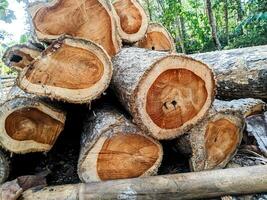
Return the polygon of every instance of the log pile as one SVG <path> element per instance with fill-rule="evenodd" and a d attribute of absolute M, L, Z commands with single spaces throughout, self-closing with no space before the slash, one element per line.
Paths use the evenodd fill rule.
<path fill-rule="evenodd" d="M 9 168 L 8 152 L 19 154 L 50 151 L 65 126 L 66 113 L 63 105 L 85 104 L 92 105 L 83 120 L 83 128 L 81 132 L 79 158 L 77 162 L 77 174 L 83 183 L 100 182 L 88 184 L 59 186 L 40 190 L 29 190 L 22 194 L 22 199 L 40 199 L 63 198 L 67 199 L 90 198 L 153 198 L 157 199 L 178 197 L 187 199 L 253 192 L 262 192 L 266 190 L 267 184 L 262 174 L 267 172 L 265 167 L 195 173 L 150 177 L 157 174 L 164 156 L 161 140 L 173 140 L 177 150 L 187 156 L 191 171 L 200 171 L 224 168 L 236 153 L 246 130 L 251 132 L 252 116 L 263 113 L 266 109 L 266 104 L 261 99 L 267 99 L 267 63 L 266 46 L 192 55 L 182 55 L 175 53 L 175 44 L 169 32 L 160 24 L 150 23 L 143 8 L 137 0 L 116 0 L 112 3 L 108 0 L 54 0 L 47 3 L 33 3 L 29 9 L 32 19 L 35 40 L 46 43 L 45 50 L 29 45 L 15 45 L 7 50 L 3 58 L 6 65 L 18 71 L 17 82 L 10 78 L 1 78 L 0 123 L 0 144 L 3 149 L 3 157 L 0 151 L 0 182 L 4 182 L 8 176 Z M 257 128 L 257 140 L 262 149 L 266 149 L 258 132 L 263 129 Z M 243 186 L 240 182 L 247 179 L 249 173 L 255 176 Z M 224 100 L 244 98 L 230 101 Z"/>

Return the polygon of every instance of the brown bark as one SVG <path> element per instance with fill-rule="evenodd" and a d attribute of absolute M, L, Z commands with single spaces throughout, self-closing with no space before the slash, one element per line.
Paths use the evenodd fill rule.
<path fill-rule="evenodd" d="M 171 35 L 161 24 L 155 23 L 150 23 L 146 35 L 143 39 L 139 41 L 135 44 L 137 47 L 151 49 L 151 50 L 162 51 L 175 52 L 176 50 L 175 46 L 174 41 Z"/>
<path fill-rule="evenodd" d="M 45 96 L 53 99 L 57 99 L 74 103 L 89 103 L 100 96 L 108 86 L 110 82 L 112 74 L 112 64 L 109 57 L 103 49 L 98 45 L 92 42 L 80 39 L 74 39 L 70 37 L 62 37 L 53 43 L 36 59 L 21 72 L 18 81 L 20 87 L 27 92 L 41 96 Z"/>
<path fill-rule="evenodd" d="M 24 200 L 37 199 L 43 199 L 50 200 L 60 198 L 68 200 L 85 199 L 160 199 L 196 199 L 218 197 L 226 195 L 233 195 L 266 192 L 267 184 L 267 166 L 260 166 L 237 168 L 191 173 L 178 174 L 131 179 L 110 181 L 96 183 L 59 186 L 52 186 L 38 191 L 36 190 L 29 190 L 23 193 L 22 198 Z"/>
<path fill-rule="evenodd" d="M 215 44 L 217 48 L 218 49 L 220 50 L 222 48 L 218 37 L 217 32 L 216 20 L 213 14 L 211 2 L 210 0 L 205 0 L 206 8 L 207 15 L 209 20 L 211 31 L 212 39 L 213 39 Z"/>
<path fill-rule="evenodd" d="M 41 152 L 48 152 L 53 146 L 64 126 L 66 113 L 55 107 L 55 104 L 39 98 L 33 95 L 26 94 L 16 86 L 7 89 L 3 94 L 0 104 L 0 136 L 1 140 L 0 142 L 2 147 L 11 152 L 18 153 Z"/>
<path fill-rule="evenodd" d="M 122 40 L 126 43 L 132 43 L 136 42 L 144 37 L 146 33 L 148 26 L 149 19 L 148 18 L 146 14 L 144 9 L 138 1 L 139 0 L 114 0 L 113 5 L 115 10 L 114 14 L 115 20 L 116 18 L 118 32 Z"/>
<path fill-rule="evenodd" d="M 41 50 L 31 45 L 15 45 L 7 49 L 3 57 L 3 60 L 6 65 L 10 67 L 16 69 L 14 70 L 20 71 L 28 65 L 37 57 L 41 54 Z"/>
<path fill-rule="evenodd" d="M 178 139 L 177 143 L 177 147 L 182 153 L 187 154 L 190 158 L 190 167 L 192 171 L 198 171 L 207 170 L 225 167 L 235 154 L 237 149 L 241 142 L 243 134 L 244 118 L 254 113 L 261 112 L 264 110 L 265 104 L 263 101 L 255 99 L 238 99 L 240 100 L 226 101 L 215 100 L 213 105 L 209 112 L 200 124 L 198 124 L 194 127 L 184 136 Z"/>
<path fill-rule="evenodd" d="M 30 7 L 30 11 L 36 33 L 39 40 L 51 42 L 53 40 L 64 34 L 93 41 L 104 48 L 110 56 L 114 56 L 120 49 L 120 40 L 119 40 L 113 15 L 112 5 L 109 1 L 101 0 L 85 0 L 81 1 L 65 0 L 55 0 L 48 3 L 35 3 Z"/>
<path fill-rule="evenodd" d="M 253 98 L 267 99 L 267 46 L 258 46 L 252 47 L 238 49 L 219 51 L 191 55 L 195 58 L 199 59 L 208 64 L 212 67 L 216 75 L 217 83 L 218 86 L 217 89 L 218 98 L 223 99 Z"/>
<path fill-rule="evenodd" d="M 88 182 L 109 180 L 131 178 L 143 176 L 155 175 L 161 163 L 163 153 L 160 143 L 145 135 L 120 112 L 114 108 L 101 105 L 102 108 L 93 110 L 90 115 L 88 115 L 85 121 L 81 141 L 81 148 L 78 166 L 78 175 L 83 182 Z"/>
<path fill-rule="evenodd" d="M 213 101 L 215 86 L 212 71 L 204 64 L 184 55 L 171 55 L 167 53 L 131 47 L 123 49 L 119 54 L 114 57 L 113 61 L 114 69 L 114 73 L 112 81 L 112 86 L 119 99 L 125 107 L 132 115 L 135 122 L 145 131 L 152 136 L 158 139 L 171 139 L 183 134 L 187 130 L 193 126 L 203 117 Z"/>

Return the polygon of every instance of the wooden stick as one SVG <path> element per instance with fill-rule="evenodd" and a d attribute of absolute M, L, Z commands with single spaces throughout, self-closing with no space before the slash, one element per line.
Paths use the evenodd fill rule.
<path fill-rule="evenodd" d="M 133 124 L 118 110 L 108 105 L 102 106 L 98 109 L 94 109 L 91 114 L 88 115 L 85 121 L 81 141 L 81 148 L 78 166 L 78 175 L 83 182 L 87 182 L 109 180 L 128 178 L 153 175 L 157 174 L 158 167 L 160 166 L 163 154 L 161 144 L 149 137 L 143 134 L 139 128 Z"/>
<path fill-rule="evenodd" d="M 36 59 L 21 72 L 18 81 L 19 86 L 25 91 L 36 95 L 48 97 L 52 99 L 57 99 L 74 103 L 89 103 L 100 96 L 108 86 L 110 82 L 112 74 L 112 64 L 109 57 L 103 49 L 98 45 L 90 41 L 69 37 L 64 37 L 60 38 L 51 45 Z"/>
<path fill-rule="evenodd" d="M 244 48 L 230 50 L 218 51 L 206 53 L 191 55 L 195 58 L 200 59 L 212 67 L 217 77 L 218 88 L 217 92 L 219 97 L 225 99 L 250 98 L 248 97 L 254 98 L 267 99 L 267 45 L 263 46 L 260 46 Z"/>
<path fill-rule="evenodd" d="M 119 99 L 128 111 L 131 113 L 136 124 L 149 134 L 157 139 L 171 139 L 183 134 L 198 122 L 205 114 L 213 101 L 215 93 L 215 83 L 213 74 L 209 67 L 203 63 L 186 56 L 180 55 L 171 55 L 165 52 L 154 51 L 140 48 L 130 47 L 121 50 L 113 59 L 114 71 L 112 82 L 112 86 Z"/>
<path fill-rule="evenodd" d="M 105 0 L 75 1 L 71 0 L 54 0 L 47 3 L 33 3 L 30 8 L 33 24 L 37 36 L 39 40 L 50 42 L 58 38 L 63 34 L 69 35 L 93 41 L 104 48 L 110 56 L 114 56 L 119 50 L 121 45 L 116 28 L 115 21 L 113 17 L 112 6 L 110 2 Z"/>
<path fill-rule="evenodd" d="M 111 181 L 87 184 L 70 185 L 62 186 L 54 186 L 42 189 L 43 190 L 29 190 L 23 193 L 22 198 L 24 200 L 37 199 L 43 199 L 50 200 L 60 198 L 68 200 L 82 199 L 160 199 L 196 199 L 218 197 L 226 195 L 234 195 L 267 192 L 267 166 L 255 166 L 251 167 L 236 168 L 199 172 L 160 176 L 140 178 L 120 180 Z"/>

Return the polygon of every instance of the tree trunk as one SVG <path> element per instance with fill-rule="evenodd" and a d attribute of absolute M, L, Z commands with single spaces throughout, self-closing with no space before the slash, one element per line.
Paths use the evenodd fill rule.
<path fill-rule="evenodd" d="M 9 157 L 6 152 L 2 149 L 0 149 L 0 184 L 4 183 L 8 178 L 9 177 L 10 169 L 10 162 Z M 0 198 L 1 200 L 1 195 Z"/>
<path fill-rule="evenodd" d="M 184 45 L 184 39 L 182 35 L 181 24 L 180 19 L 181 18 L 177 17 L 175 22 L 176 30 L 176 35 L 179 41 L 182 52 L 182 53 L 186 53 Z"/>
<path fill-rule="evenodd" d="M 218 98 L 223 99 L 247 98 L 249 97 L 254 98 L 267 99 L 267 46 L 258 46 L 256 47 L 252 47 L 237 49 L 205 53 L 192 55 L 194 58 L 199 59 L 208 64 L 212 67 L 216 75 L 218 87 L 217 90 Z"/>
<path fill-rule="evenodd" d="M 140 126 L 145 132 L 158 139 L 172 139 L 182 134 L 188 130 L 204 116 L 211 104 L 214 96 L 215 84 L 212 72 L 206 65 L 189 57 L 182 55 L 174 55 L 163 52 L 154 51 L 132 47 L 123 49 L 113 58 L 114 72 L 112 82 L 112 86 L 119 99 L 125 107 L 132 115 L 136 124 Z"/>
<path fill-rule="evenodd" d="M 224 16 L 225 24 L 225 28 L 226 42 L 228 46 L 229 40 L 229 25 L 228 21 L 229 23 L 228 16 L 228 0 L 224 0 Z"/>
<path fill-rule="evenodd" d="M 177 144 L 177 148 L 183 153 L 190 157 L 190 167 L 192 171 L 199 171 L 220 168 L 224 168 L 235 154 L 237 149 L 241 142 L 243 134 L 244 118 L 247 116 L 257 112 L 262 112 L 265 106 L 264 101 L 253 99 L 239 99 L 241 100 L 225 101 L 215 100 L 212 108 L 200 124 L 198 124 L 194 127 L 185 135 L 178 139 Z"/>
<path fill-rule="evenodd" d="M 101 47 L 92 42 L 79 39 L 74 39 L 70 37 L 62 37 L 49 46 L 42 54 L 23 70 L 19 77 L 18 83 L 21 88 L 27 92 L 48 97 L 52 99 L 57 99 L 73 103 L 89 103 L 100 96 L 108 86 L 110 82 L 112 74 L 112 64 L 109 57 Z"/>
<path fill-rule="evenodd" d="M 18 153 L 41 152 L 46 152 L 50 150 L 53 146 L 64 126 L 65 120 L 65 113 L 61 110 L 50 105 L 50 103 L 44 100 L 31 95 L 25 93 L 18 88 L 14 86 L 4 93 L 4 96 L 2 96 L 0 104 L 0 130 L 1 146 L 7 150 L 11 152 Z"/>
<path fill-rule="evenodd" d="M 135 46 L 142 48 L 145 48 L 158 51 L 162 51 L 175 52 L 176 50 L 175 45 L 173 39 L 171 35 L 161 24 L 155 23 L 150 23 L 148 29 L 146 36 L 141 40 L 136 43 Z"/>
<path fill-rule="evenodd" d="M 146 33 L 148 26 L 149 20 L 143 8 L 137 0 L 115 0 L 113 3 L 116 12 L 114 14 L 117 24 L 118 31 L 120 36 L 124 42 L 129 43 L 133 43 L 138 41 L 144 37 Z"/>
<path fill-rule="evenodd" d="M 103 181 L 107 180 L 131 178 L 143 176 L 155 175 L 161 163 L 163 153 L 161 145 L 156 141 L 151 138 L 146 136 L 119 111 L 107 105 L 102 105 L 100 109 L 96 109 L 92 111 L 91 115 L 88 115 L 85 121 L 81 141 L 81 148 L 78 166 L 78 175 L 83 182 Z"/>
<path fill-rule="evenodd" d="M 37 57 L 41 54 L 41 50 L 37 48 L 32 45 L 15 45 L 7 49 L 3 57 L 3 60 L 5 64 L 9 67 L 13 68 L 18 71 L 20 71 L 26 67 L 28 65 Z"/>
<path fill-rule="evenodd" d="M 114 56 L 120 49 L 120 41 L 118 37 L 115 22 L 113 16 L 112 6 L 109 1 L 101 0 L 85 0 L 81 1 L 65 0 L 57 0 L 47 3 L 35 3 L 30 7 L 30 11 L 32 18 L 36 34 L 39 40 L 49 42 L 57 38 L 63 34 L 70 35 L 74 37 L 82 38 L 87 40 L 91 40 L 100 45 L 105 49 L 110 56 Z"/>
<path fill-rule="evenodd" d="M 205 0 L 206 8 L 206 10 L 209 21 L 211 29 L 212 37 L 217 48 L 219 50 L 221 49 L 221 45 L 219 40 L 218 37 L 217 32 L 217 28 L 215 18 L 213 14 L 211 3 L 211 1 L 209 0 Z"/>
<path fill-rule="evenodd" d="M 243 20 L 243 15 L 242 4 L 241 0 L 236 0 L 237 6 L 237 21 L 240 22 Z"/>
<path fill-rule="evenodd" d="M 23 200 L 38 199 L 43 199 L 50 200 L 60 198 L 68 200 L 87 199 L 153 199 L 157 200 L 166 199 L 196 199 L 218 197 L 226 195 L 233 195 L 266 192 L 267 184 L 267 166 L 263 165 L 261 166 L 245 167 L 201 172 L 170 175 L 121 180 L 110 181 L 95 183 L 48 187 L 40 190 L 34 189 L 24 192 L 21 199 Z"/>

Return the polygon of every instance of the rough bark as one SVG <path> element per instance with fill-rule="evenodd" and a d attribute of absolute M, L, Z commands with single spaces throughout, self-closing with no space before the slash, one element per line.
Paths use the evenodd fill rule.
<path fill-rule="evenodd" d="M 266 192 L 267 184 L 267 166 L 258 166 L 238 168 L 189 173 L 169 175 L 150 177 L 132 179 L 109 181 L 97 183 L 60 186 L 47 187 L 41 190 L 29 190 L 23 193 L 22 198 L 24 200 L 37 199 L 45 199 L 50 200 L 60 198 L 68 200 L 83 199 L 160 199 L 196 199 L 218 197 L 226 195 L 233 195 Z"/>
<path fill-rule="evenodd" d="M 160 51 L 175 52 L 176 50 L 175 46 L 174 41 L 171 35 L 161 24 L 155 23 L 150 23 L 146 35 L 142 40 L 138 41 L 135 45 L 140 48 L 145 48 L 153 50 Z"/>
<path fill-rule="evenodd" d="M 21 72 L 18 81 L 19 86 L 25 91 L 31 93 L 41 96 L 45 96 L 53 99 L 57 99 L 73 103 L 87 103 L 99 97 L 105 90 L 108 86 L 110 82 L 112 74 L 112 64 L 109 57 L 103 49 L 98 45 L 90 41 L 69 37 L 62 37 L 53 43 L 36 59 Z"/>
<path fill-rule="evenodd" d="M 9 157 L 6 152 L 2 149 L 0 149 L 0 184 L 1 184 L 7 180 L 10 172 L 10 162 Z M 0 196 L 1 198 L 1 194 Z"/>
<path fill-rule="evenodd" d="M 216 22 L 215 18 L 213 14 L 211 2 L 210 0 L 205 0 L 207 16 L 208 16 L 210 26 L 211 30 L 212 39 L 213 39 L 216 46 L 219 51 L 221 49 L 221 45 L 217 34 L 217 29 Z"/>
<path fill-rule="evenodd" d="M 212 71 L 204 64 L 189 57 L 182 55 L 171 55 L 167 53 L 131 47 L 123 49 L 113 60 L 114 69 L 114 73 L 112 81 L 112 86 L 119 99 L 125 107 L 132 115 L 136 124 L 149 134 L 158 139 L 171 139 L 183 134 L 187 130 L 188 130 L 204 116 L 211 104 L 214 96 L 215 84 Z M 188 116 L 189 112 L 193 115 Z"/>
<path fill-rule="evenodd" d="M 114 56 L 119 50 L 121 45 L 116 28 L 115 21 L 113 17 L 113 9 L 111 4 L 109 1 L 101 0 L 84 0 L 80 1 L 64 0 L 54 0 L 47 3 L 33 3 L 30 8 L 30 10 L 36 34 L 39 40 L 49 42 L 65 34 L 93 41 L 102 46 L 110 56 Z"/>
<path fill-rule="evenodd" d="M 126 43 L 132 43 L 136 42 L 144 37 L 146 33 L 148 26 L 149 19 L 148 18 L 146 14 L 144 9 L 138 1 L 139 0 L 114 0 L 113 5 L 115 10 L 114 14 L 115 20 L 116 18 L 118 32 L 122 40 Z"/>
<path fill-rule="evenodd" d="M 178 139 L 177 144 L 177 148 L 183 153 L 190 157 L 190 167 L 192 171 L 198 171 L 207 170 L 225 167 L 235 154 L 237 149 L 241 142 L 243 134 L 244 122 L 244 118 L 254 113 L 261 112 L 264 110 L 265 104 L 263 101 L 255 99 L 239 99 L 241 100 L 225 101 L 215 100 L 211 109 L 202 122 L 193 127 L 186 135 Z"/>
<path fill-rule="evenodd" d="M 64 126 L 66 114 L 62 110 L 55 107 L 54 103 L 49 102 L 44 99 L 39 98 L 33 95 L 27 94 L 22 91 L 18 87 L 14 86 L 6 90 L 3 95 L 0 102 L 0 142 L 2 147 L 11 152 L 18 153 L 41 152 L 48 152 L 53 146 Z"/>
<path fill-rule="evenodd" d="M 253 98 L 267 99 L 267 46 L 259 46 L 255 47 L 251 47 L 238 49 L 219 51 L 191 55 L 195 58 L 199 59 L 208 64 L 212 67 L 216 75 L 217 83 L 217 90 L 218 98 L 223 99 Z"/>
<path fill-rule="evenodd" d="M 84 122 L 84 126 L 81 141 L 81 148 L 78 166 L 78 175 L 83 182 L 102 181 L 107 180 L 131 178 L 143 176 L 155 175 L 161 163 L 163 153 L 161 145 L 156 141 L 145 135 L 120 112 L 114 108 L 110 107 L 110 105 L 107 105 L 102 108 L 93 110 L 91 114 L 87 116 L 86 120 Z"/>
<path fill-rule="evenodd" d="M 259 114 L 247 117 L 246 120 L 247 131 L 249 136 L 253 136 L 255 139 L 257 143 L 259 148 L 263 154 L 267 157 L 267 112 L 263 113 L 265 114 Z"/>
<path fill-rule="evenodd" d="M 41 50 L 37 48 L 32 45 L 15 45 L 7 49 L 3 57 L 3 60 L 6 65 L 18 71 L 20 71 L 26 67 L 28 65 L 37 57 L 41 54 Z"/>

